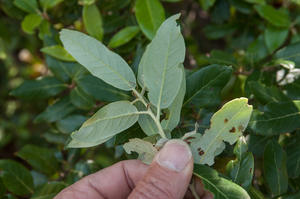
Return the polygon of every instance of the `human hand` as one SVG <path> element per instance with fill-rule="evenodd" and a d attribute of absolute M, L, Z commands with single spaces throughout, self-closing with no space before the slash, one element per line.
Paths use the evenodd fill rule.
<path fill-rule="evenodd" d="M 193 168 L 193 158 L 189 146 L 184 142 L 180 140 L 172 140 L 167 142 L 165 146 L 158 153 L 153 160 L 150 166 L 143 163 L 139 160 L 129 160 L 123 161 L 88 176 L 61 191 L 54 199 L 64 199 L 68 198 L 77 199 L 101 199 L 103 198 L 108 199 L 131 198 L 129 199 L 140 198 L 170 199 L 193 198 L 194 197 L 188 187 L 191 180 Z M 196 178 L 195 183 L 196 190 L 201 199 L 213 199 L 213 194 L 204 190 L 202 182 L 200 178 Z"/>

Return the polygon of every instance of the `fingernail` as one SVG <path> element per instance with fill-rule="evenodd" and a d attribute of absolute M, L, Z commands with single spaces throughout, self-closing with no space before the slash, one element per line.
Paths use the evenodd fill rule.
<path fill-rule="evenodd" d="M 178 140 L 172 140 L 168 141 L 160 152 L 157 161 L 161 166 L 164 166 L 176 171 L 180 171 L 184 169 L 187 165 L 192 155 L 189 147 L 184 141 Z"/>

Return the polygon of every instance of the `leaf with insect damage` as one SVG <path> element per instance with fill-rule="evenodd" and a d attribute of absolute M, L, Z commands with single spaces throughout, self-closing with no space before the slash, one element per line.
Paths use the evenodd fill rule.
<path fill-rule="evenodd" d="M 238 98 L 240 99 L 235 99 L 227 103 L 217 112 L 213 116 L 211 120 L 211 128 L 205 131 L 201 137 L 196 133 L 196 139 L 192 141 L 190 146 L 191 148 L 195 163 L 200 164 L 206 164 L 210 165 L 214 164 L 214 157 L 222 152 L 225 147 L 224 141 L 228 142 L 231 145 L 235 143 L 242 134 L 243 130 L 247 127 L 252 111 L 252 107 L 247 104 L 248 99 L 244 98 Z"/>

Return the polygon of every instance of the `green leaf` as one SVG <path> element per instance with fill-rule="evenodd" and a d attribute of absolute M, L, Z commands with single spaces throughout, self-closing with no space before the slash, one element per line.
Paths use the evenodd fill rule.
<path fill-rule="evenodd" d="M 105 142 L 113 137 L 114 136 L 109 136 L 111 137 L 106 137 L 106 138 L 95 141 L 87 142 L 82 142 L 72 139 L 70 143 L 68 144 L 67 148 L 84 148 L 96 146 Z M 78 131 L 73 132 L 75 133 Z"/>
<path fill-rule="evenodd" d="M 238 66 L 236 62 L 236 59 L 232 56 L 222 51 L 218 50 L 212 50 L 209 57 L 205 56 L 201 56 L 200 59 L 203 60 L 204 60 L 212 64 L 223 65 L 230 66 L 234 66 L 236 69 Z"/>
<path fill-rule="evenodd" d="M 147 56 L 145 60 L 144 70 L 145 80 L 146 85 L 149 90 L 148 97 L 151 103 L 159 108 L 167 108 L 173 101 L 179 90 L 182 81 L 177 81 L 182 79 L 182 67 L 181 63 L 183 63 L 185 55 L 185 49 L 184 40 L 180 32 L 180 28 L 175 20 L 179 18 L 180 14 L 172 16 L 165 21 L 161 26 L 158 31 L 149 48 Z"/>
<path fill-rule="evenodd" d="M 40 51 L 57 59 L 64 61 L 71 62 L 75 62 L 76 60 L 67 52 L 65 48 L 64 48 L 60 45 L 53 45 L 55 46 L 51 46 L 43 47 Z"/>
<path fill-rule="evenodd" d="M 139 25 L 142 31 L 146 36 L 148 39 L 152 40 L 155 36 L 158 29 L 165 19 L 165 12 L 163 7 L 159 1 L 157 0 L 137 0 L 135 6 L 135 15 L 137 19 Z"/>
<path fill-rule="evenodd" d="M 268 25 L 264 32 L 264 35 L 265 43 L 270 53 L 272 53 L 282 45 L 286 39 L 288 35 L 289 31 L 289 29 L 288 28 L 284 29 L 272 26 L 273 25 Z"/>
<path fill-rule="evenodd" d="M 128 154 L 131 154 L 132 150 L 133 152 L 137 152 L 140 156 L 140 160 L 141 159 L 143 163 L 150 165 L 153 159 L 158 152 L 158 150 L 154 147 L 152 143 L 136 138 L 134 139 L 130 139 L 129 142 L 124 144 L 123 147 Z"/>
<path fill-rule="evenodd" d="M 286 193 L 275 199 L 298 199 L 300 196 L 300 192 L 298 191 L 295 193 Z"/>
<path fill-rule="evenodd" d="M 266 3 L 265 0 L 243 0 L 249 3 L 258 4 L 265 4 Z"/>
<path fill-rule="evenodd" d="M 260 16 L 276 27 L 287 28 L 289 27 L 291 23 L 287 14 L 280 11 L 276 9 L 269 5 L 255 5 L 254 7 Z"/>
<path fill-rule="evenodd" d="M 100 79 L 92 75 L 87 75 L 75 79 L 75 82 L 87 93 L 91 95 L 97 99 L 98 100 L 106 102 L 113 102 L 123 100 L 130 100 L 131 98 L 131 93 L 124 91 L 118 89 L 106 83 Z"/>
<path fill-rule="evenodd" d="M 66 116 L 76 110 L 76 108 L 71 102 L 69 97 L 63 97 L 58 101 L 53 104 L 48 106 L 45 111 L 38 115 L 36 119 L 33 121 L 36 123 L 45 122 L 49 122 L 49 123 L 58 121 Z"/>
<path fill-rule="evenodd" d="M 233 152 L 236 156 L 236 160 L 233 160 L 228 163 L 226 169 L 227 174 L 231 179 L 232 181 L 241 186 L 248 192 L 251 186 L 254 169 L 254 158 L 251 152 L 247 152 L 248 148 L 245 138 L 242 135 L 238 140 Z"/>
<path fill-rule="evenodd" d="M 54 198 L 57 194 L 65 188 L 67 187 L 66 184 L 65 184 L 61 182 L 57 182 L 53 181 L 54 182 L 46 183 L 35 191 L 35 193 L 29 198 L 32 199 L 50 199 Z"/>
<path fill-rule="evenodd" d="M 298 42 L 284 47 L 277 51 L 274 56 L 274 59 L 287 60 L 294 62 L 296 68 L 300 68 L 300 54 L 299 50 L 300 46 L 300 42 Z"/>
<path fill-rule="evenodd" d="M 10 92 L 10 95 L 30 100 L 31 99 L 42 99 L 57 95 L 58 94 L 67 88 L 67 85 L 61 82 L 55 78 L 53 77 L 43 77 L 45 78 L 34 80 L 27 80 L 17 88 Z"/>
<path fill-rule="evenodd" d="M 249 195 L 248 194 L 243 188 L 236 184 L 224 178 L 220 177 L 220 174 L 215 170 L 207 166 L 203 165 L 195 164 L 193 173 L 197 176 L 201 178 L 204 186 L 204 189 L 208 190 L 212 193 L 214 194 L 214 198 L 223 199 L 250 199 Z"/>
<path fill-rule="evenodd" d="M 39 15 L 35 13 L 31 13 L 31 14 L 26 15 L 24 19 L 21 24 L 21 26 L 24 32 L 28 34 L 34 34 L 34 31 L 33 30 L 39 26 L 42 21 L 42 17 Z"/>
<path fill-rule="evenodd" d="M 254 157 L 261 157 L 263 154 L 263 150 L 264 152 L 265 147 L 269 140 L 269 136 L 265 136 L 254 134 L 248 134 L 246 138 L 247 144 L 250 152 L 256 156 Z"/>
<path fill-rule="evenodd" d="M 12 160 L 2 159 L 0 162 L 1 177 L 4 183 L 8 190 L 14 194 L 18 195 L 22 195 L 33 194 L 33 180 L 31 175 L 27 168 L 21 164 L 17 162 Z"/>
<path fill-rule="evenodd" d="M 95 102 L 94 98 L 90 95 L 85 92 L 81 87 L 78 86 L 73 89 L 72 90 L 70 94 L 70 99 L 73 104 L 77 107 L 83 109 L 90 109 L 94 106 Z"/>
<path fill-rule="evenodd" d="M 138 26 L 129 26 L 124 28 L 114 35 L 109 42 L 108 46 L 112 48 L 115 48 L 127 43 L 135 37 L 140 30 Z"/>
<path fill-rule="evenodd" d="M 62 2 L 66 0 L 39 0 L 40 3 L 44 10 L 46 10 L 52 8 Z"/>
<path fill-rule="evenodd" d="M 38 36 L 40 40 L 44 40 L 44 36 L 47 35 L 47 36 L 51 36 L 50 27 L 50 23 L 46 20 L 44 18 L 39 26 L 38 30 L 39 30 Z"/>
<path fill-rule="evenodd" d="M 138 122 L 142 129 L 144 133 L 148 136 L 154 135 L 158 133 L 158 128 L 155 122 L 150 115 L 144 114 L 143 115 L 139 115 Z M 147 108 L 141 102 L 138 102 L 135 104 L 138 111 L 147 111 Z M 151 106 L 148 107 L 151 108 Z"/>
<path fill-rule="evenodd" d="M 180 120 L 180 116 L 182 105 L 186 90 L 186 84 L 185 73 L 183 69 L 183 75 L 182 77 L 180 89 L 171 105 L 168 108 L 168 114 L 166 117 L 168 118 L 166 118 L 161 121 L 161 125 L 163 129 L 164 130 L 168 130 L 171 132 L 178 124 Z"/>
<path fill-rule="evenodd" d="M 100 41 L 102 41 L 104 32 L 103 27 L 102 19 L 101 14 L 98 9 L 95 3 L 88 5 L 84 5 L 83 10 L 82 16 L 84 25 L 86 30 L 88 34 Z"/>
<path fill-rule="evenodd" d="M 72 138 L 77 141 L 84 142 L 94 142 L 105 139 L 107 140 L 113 136 L 119 133 L 133 125 L 138 119 L 138 112 L 134 105 L 127 101 L 120 101 L 118 102 L 110 103 L 102 108 L 96 113 L 88 120 L 84 123 L 80 129 L 72 134 Z"/>
<path fill-rule="evenodd" d="M 115 136 L 114 144 L 115 146 L 119 145 L 124 144 L 124 143 L 129 141 L 129 139 L 138 138 L 142 139 L 143 138 L 147 136 L 143 131 L 140 125 L 136 123 L 132 126 L 124 131 L 120 133 Z M 139 117 L 142 116 L 141 114 Z"/>
<path fill-rule="evenodd" d="M 269 52 L 266 45 L 264 41 L 264 36 L 265 35 L 261 34 L 251 43 L 250 44 L 247 49 L 247 53 L 249 57 L 251 62 L 253 62 L 251 61 L 257 62 L 267 57 L 269 53 Z"/>
<path fill-rule="evenodd" d="M 14 0 L 14 5 L 24 11 L 30 13 L 36 13 L 38 10 L 38 5 L 36 0 Z"/>
<path fill-rule="evenodd" d="M 259 110 L 254 110 L 249 123 L 249 127 L 254 131 L 263 135 L 274 135 L 284 133 L 288 133 L 293 131 L 300 127 L 300 123 L 295 121 L 300 121 L 300 111 L 299 113 L 300 105 L 300 101 L 296 101 L 292 102 L 271 102 L 267 104 L 264 108 L 262 112 L 258 111 Z"/>
<path fill-rule="evenodd" d="M 84 66 L 95 76 L 101 79 L 107 83 L 117 88 L 124 90 L 133 90 L 136 85 L 136 80 L 133 72 L 123 58 L 116 54 L 110 51 L 100 42 L 94 38 L 91 37 L 79 32 L 65 29 L 63 29 L 60 34 L 60 38 L 64 45 L 67 51 L 80 63 Z"/>
<path fill-rule="evenodd" d="M 217 112 L 213 116 L 211 120 L 211 128 L 205 131 L 202 137 L 195 139 L 190 145 L 194 159 L 194 162 L 200 164 L 206 164 L 210 165 L 214 164 L 214 157 L 220 153 L 221 153 L 225 146 L 223 141 L 225 141 L 232 145 L 236 142 L 241 135 L 245 128 L 246 128 L 250 118 L 252 110 L 252 106 L 247 105 L 247 98 L 241 98 L 239 99 L 235 99 L 227 103 Z"/>
<path fill-rule="evenodd" d="M 202 68 L 193 74 L 187 79 L 186 94 L 184 99 L 183 106 L 196 106 L 200 108 L 206 106 L 215 99 L 217 98 L 219 93 L 224 87 L 228 82 L 231 76 L 232 72 L 232 68 L 230 67 L 216 65 L 213 65 Z"/>
<path fill-rule="evenodd" d="M 248 192 L 249 196 L 250 194 L 251 199 L 265 199 L 264 195 L 262 193 L 252 186 L 251 186 L 250 190 Z"/>
<path fill-rule="evenodd" d="M 40 171 L 49 175 L 52 175 L 60 170 L 59 165 L 52 151 L 48 149 L 44 148 L 42 148 L 32 145 L 27 145 L 23 147 L 15 154 L 19 157 L 25 160 L 32 166 L 36 169 Z"/>
<path fill-rule="evenodd" d="M 35 189 L 48 182 L 48 177 L 44 174 L 41 173 L 34 170 L 31 170 L 30 172 L 33 178 L 33 182 L 34 186 Z"/>
<path fill-rule="evenodd" d="M 66 117 L 62 119 L 61 119 L 56 122 L 56 126 L 60 132 L 67 134 L 69 134 L 71 133 L 81 126 L 87 119 L 87 117 L 82 115 L 71 115 Z"/>
<path fill-rule="evenodd" d="M 280 91 L 277 87 L 273 86 L 271 87 L 267 87 L 258 82 L 254 81 L 250 81 L 252 82 L 248 82 L 250 88 L 256 100 L 263 105 L 265 105 L 270 102 L 277 102 L 290 101 L 290 99 Z"/>
<path fill-rule="evenodd" d="M 292 178 L 297 178 L 300 174 L 300 164 L 299 166 L 300 158 L 300 142 L 298 139 L 298 141 L 291 143 L 286 146 L 287 162 L 287 166 L 288 176 Z"/>
<path fill-rule="evenodd" d="M 200 3 L 202 8 L 207 11 L 209 8 L 213 6 L 216 0 L 198 0 Z"/>
<path fill-rule="evenodd" d="M 300 100 L 300 95 L 299 91 L 300 87 L 300 77 L 298 78 L 291 83 L 289 84 L 284 85 L 283 88 L 283 89 L 287 91 L 287 96 L 288 96 L 292 99 L 296 100 Z"/>
<path fill-rule="evenodd" d="M 0 178 L 0 199 L 3 195 L 4 197 L 5 191 L 6 193 L 6 188 L 4 183 L 1 177 Z"/>
<path fill-rule="evenodd" d="M 219 39 L 227 36 L 232 34 L 233 33 L 237 30 L 237 25 L 235 24 L 230 23 L 227 23 L 223 24 L 214 24 L 208 25 L 203 29 L 207 38 L 212 39 Z"/>
<path fill-rule="evenodd" d="M 71 82 L 71 79 L 74 79 L 82 76 L 89 73 L 83 66 L 78 63 L 74 62 L 64 62 L 54 58 L 48 55 L 45 55 L 47 66 L 54 75 L 59 79 L 64 82 Z"/>
<path fill-rule="evenodd" d="M 138 66 L 138 82 L 139 84 L 143 89 L 146 85 L 145 84 L 145 68 L 147 64 L 146 61 L 149 53 L 149 49 L 150 49 L 151 44 L 150 42 L 147 46 L 145 51 L 142 56 Z"/>
<path fill-rule="evenodd" d="M 263 163 L 266 181 L 270 188 L 272 193 L 276 196 L 282 194 L 286 192 L 288 187 L 288 177 L 286 163 L 286 153 L 283 148 L 279 145 L 277 141 L 273 139 L 271 139 L 266 146 L 264 152 L 264 159 Z"/>

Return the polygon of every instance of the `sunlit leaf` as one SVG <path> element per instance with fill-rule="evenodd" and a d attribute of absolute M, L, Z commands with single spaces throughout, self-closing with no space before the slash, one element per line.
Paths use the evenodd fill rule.
<path fill-rule="evenodd" d="M 37 0 L 13 0 L 15 6 L 16 6 L 22 10 L 29 13 L 36 13 L 38 11 L 38 7 Z"/>
<path fill-rule="evenodd" d="M 86 31 L 88 32 L 88 34 L 97 39 L 100 41 L 102 41 L 104 32 L 103 27 L 102 19 L 101 14 L 98 9 L 95 3 L 91 4 L 85 4 L 83 8 L 83 12 L 82 16 Z"/>
<path fill-rule="evenodd" d="M 42 21 L 42 17 L 39 15 L 35 13 L 30 13 L 32 14 L 28 14 L 24 19 L 21 24 L 21 26 L 24 32 L 26 32 L 28 34 L 33 34 L 34 32 L 33 30 L 39 26 Z"/>
<path fill-rule="evenodd" d="M 121 30 L 113 36 L 109 42 L 108 46 L 112 48 L 114 48 L 118 47 L 127 43 L 132 39 L 135 37 L 135 36 L 140 30 L 138 26 L 128 26 Z"/>
<path fill-rule="evenodd" d="M 51 46 L 43 47 L 40 51 L 55 58 L 63 61 L 74 62 L 76 61 L 61 45 L 53 45 L 55 46 Z"/>

